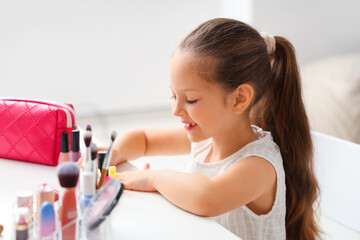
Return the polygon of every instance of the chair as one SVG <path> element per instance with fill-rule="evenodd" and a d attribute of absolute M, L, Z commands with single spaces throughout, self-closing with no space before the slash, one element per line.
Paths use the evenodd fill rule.
<path fill-rule="evenodd" d="M 353 233 L 356 239 L 360 239 L 360 145 L 317 132 L 312 132 L 314 144 L 315 153 L 314 157 L 315 171 L 320 187 L 320 205 L 321 215 L 345 226 Z M 337 230 L 331 229 L 332 232 Z M 339 232 L 339 236 L 343 235 Z M 325 232 L 327 230 L 325 225 Z"/>

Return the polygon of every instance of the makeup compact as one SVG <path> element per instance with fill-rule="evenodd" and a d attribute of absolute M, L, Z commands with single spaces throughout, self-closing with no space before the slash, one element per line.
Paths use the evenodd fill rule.
<path fill-rule="evenodd" d="M 90 230 L 96 229 L 110 214 L 113 209 L 116 205 L 124 189 L 123 184 L 119 181 L 115 179 L 112 179 L 106 183 L 97 193 L 92 199 L 89 204 L 84 213 L 83 218 L 85 227 Z"/>

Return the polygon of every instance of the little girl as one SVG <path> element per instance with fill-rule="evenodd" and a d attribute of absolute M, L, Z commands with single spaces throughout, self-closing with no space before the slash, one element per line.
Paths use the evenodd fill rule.
<path fill-rule="evenodd" d="M 318 186 L 314 176 L 312 144 L 308 121 L 302 101 L 300 79 L 293 47 L 285 38 L 260 33 L 244 23 L 229 19 L 213 19 L 200 25 L 182 41 L 172 56 L 170 71 L 170 88 L 172 92 L 172 102 L 173 114 L 181 119 L 183 127 L 164 129 L 132 131 L 115 140 L 112 165 L 144 156 L 186 154 L 191 153 L 193 157 L 191 173 L 185 173 L 167 170 L 149 170 L 149 165 L 142 171 L 120 173 L 120 179 L 124 184 L 126 189 L 145 191 L 157 191 L 174 204 L 183 209 L 197 215 L 210 217 L 238 236 L 243 239 L 316 239 L 319 232 L 315 217 L 313 206 L 318 194 Z"/>

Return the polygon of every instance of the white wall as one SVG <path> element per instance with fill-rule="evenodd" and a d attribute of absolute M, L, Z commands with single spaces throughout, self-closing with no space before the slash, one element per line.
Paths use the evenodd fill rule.
<path fill-rule="evenodd" d="M 360 51 L 360 16 L 358 12 L 360 1 L 356 0 L 308 0 L 300 1 L 278 0 L 178 0 L 174 1 L 158 0 L 89 0 L 85 1 L 67 0 L 58 1 L 38 0 L 5 0 L 0 2 L 0 96 L 11 96 L 48 99 L 73 103 L 79 115 L 98 115 L 109 113 L 170 108 L 170 93 L 168 89 L 168 69 L 171 53 L 182 38 L 201 22 L 214 17 L 232 17 L 253 24 L 258 30 L 287 37 L 295 45 L 299 62 L 302 65 L 315 59 L 341 53 Z"/>
<path fill-rule="evenodd" d="M 360 52 L 360 0 L 304 0 L 300 1 L 280 0 L 253 0 L 253 25 L 260 31 L 265 31 L 273 35 L 280 35 L 289 39 L 295 47 L 300 65 L 303 65 L 317 59 L 339 54 Z"/>
<path fill-rule="evenodd" d="M 90 0 L 84 1 L 68 0 L 55 1 L 43 0 L 6 0 L 0 2 L 0 96 L 13 96 L 25 98 L 40 98 L 73 103 L 79 115 L 99 115 L 107 113 L 166 108 L 170 108 L 170 92 L 168 88 L 168 66 L 172 52 L 181 39 L 201 22 L 216 17 L 236 17 L 243 20 L 251 19 L 250 4 L 252 0 L 195 0 L 168 1 L 164 0 Z"/>

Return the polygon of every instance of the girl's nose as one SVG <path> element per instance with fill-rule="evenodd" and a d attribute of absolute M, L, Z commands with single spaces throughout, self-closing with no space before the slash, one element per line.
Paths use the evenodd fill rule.
<path fill-rule="evenodd" d="M 172 111 L 173 115 L 178 117 L 182 117 L 186 115 L 186 112 L 181 106 L 178 102 L 178 101 L 175 100 L 172 105 Z"/>

